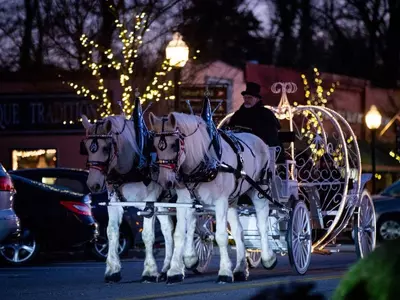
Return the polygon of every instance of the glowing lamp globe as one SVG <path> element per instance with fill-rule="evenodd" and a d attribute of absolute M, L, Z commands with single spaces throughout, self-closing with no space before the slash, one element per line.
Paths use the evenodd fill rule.
<path fill-rule="evenodd" d="M 166 57 L 168 61 L 169 59 L 169 64 L 174 67 L 181 68 L 185 65 L 189 58 L 189 49 L 185 42 L 182 39 L 182 37 L 178 32 L 174 33 L 173 38 L 169 43 L 166 48 Z"/>
<path fill-rule="evenodd" d="M 366 124 L 369 129 L 374 130 L 372 129 L 377 129 L 381 126 L 382 118 L 382 117 L 377 108 L 375 105 L 372 105 L 370 109 L 367 113 L 365 119 Z"/>

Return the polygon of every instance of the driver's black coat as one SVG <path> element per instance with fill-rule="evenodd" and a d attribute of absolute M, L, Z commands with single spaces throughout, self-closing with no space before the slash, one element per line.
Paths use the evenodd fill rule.
<path fill-rule="evenodd" d="M 280 124 L 278 120 L 272 111 L 264 107 L 261 101 L 260 101 L 250 108 L 247 108 L 243 105 L 234 113 L 230 119 L 228 126 L 233 127 L 237 126 L 244 127 L 251 129 L 251 133 L 255 134 L 265 142 L 269 146 L 273 147 L 277 146 L 281 146 L 280 139 L 279 141 L 278 133 L 281 128 Z"/>

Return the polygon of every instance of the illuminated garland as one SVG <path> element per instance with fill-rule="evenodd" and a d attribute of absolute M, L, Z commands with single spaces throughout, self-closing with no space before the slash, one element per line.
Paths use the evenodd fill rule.
<path fill-rule="evenodd" d="M 325 107 L 328 102 L 328 98 L 334 93 L 335 87 L 339 85 L 339 82 L 332 84 L 329 90 L 324 90 L 322 85 L 323 81 L 320 77 L 320 74 L 317 68 L 314 68 L 314 82 L 316 87 L 314 93 L 312 90 L 307 79 L 305 74 L 301 74 L 301 79 L 302 77 L 304 87 L 306 103 L 308 105 L 313 105 L 318 106 Z M 317 135 L 321 134 L 323 130 L 319 124 L 317 118 L 311 113 L 307 111 L 302 112 L 307 119 L 305 127 L 301 128 L 301 132 L 304 136 L 308 138 L 307 142 L 310 146 L 312 153 L 312 157 L 315 162 L 323 155 L 325 150 L 322 148 L 317 149 L 315 142 L 316 138 L 312 132 L 317 132 Z M 342 160 L 341 149 L 342 145 L 339 145 L 334 154 L 333 153 L 334 160 Z M 323 117 L 321 112 L 316 112 L 322 123 Z M 298 102 L 294 102 L 294 106 L 298 106 Z M 349 143 L 353 140 L 351 139 L 347 142 Z M 314 131 L 310 131 L 313 127 Z"/>
<path fill-rule="evenodd" d="M 52 154 L 54 155 L 58 152 L 54 149 L 46 149 L 48 150 L 42 149 L 38 149 L 40 150 L 35 150 L 23 151 L 13 150 L 12 153 L 12 169 L 17 171 L 19 164 L 18 162 L 20 158 L 26 158 L 44 155 L 47 154 Z M 56 160 L 56 156 L 54 156 L 53 158 L 54 162 Z"/>

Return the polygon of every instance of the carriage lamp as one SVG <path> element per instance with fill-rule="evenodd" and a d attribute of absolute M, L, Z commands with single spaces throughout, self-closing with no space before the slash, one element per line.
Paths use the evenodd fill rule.
<path fill-rule="evenodd" d="M 172 39 L 169 43 L 166 48 L 166 58 L 169 62 L 170 66 L 173 67 L 174 75 L 174 83 L 175 105 L 175 111 L 179 111 L 179 104 L 180 100 L 179 93 L 179 87 L 181 74 L 181 70 L 185 65 L 189 58 L 189 49 L 186 43 L 182 40 L 182 36 L 177 32 L 175 32 Z"/>
<path fill-rule="evenodd" d="M 367 113 L 365 117 L 365 121 L 367 126 L 371 131 L 371 154 L 372 176 L 372 194 L 376 194 L 376 156 L 375 152 L 376 144 L 376 133 L 377 129 L 381 126 L 382 117 L 380 113 L 375 105 L 372 105 L 370 109 Z"/>

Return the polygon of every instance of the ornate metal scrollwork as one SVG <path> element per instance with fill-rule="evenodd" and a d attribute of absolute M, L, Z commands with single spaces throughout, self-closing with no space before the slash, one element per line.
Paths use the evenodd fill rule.
<path fill-rule="evenodd" d="M 271 87 L 271 91 L 276 94 L 283 93 L 289 94 L 294 93 L 297 91 L 297 86 L 295 83 L 291 82 L 275 82 Z"/>

